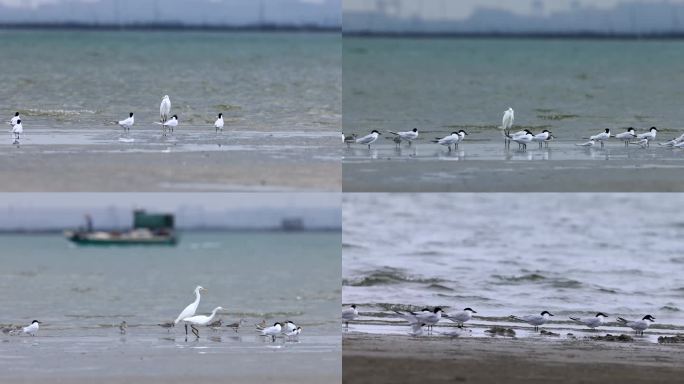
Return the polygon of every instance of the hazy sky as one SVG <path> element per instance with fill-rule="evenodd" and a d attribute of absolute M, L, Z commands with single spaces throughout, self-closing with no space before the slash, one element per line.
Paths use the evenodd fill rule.
<path fill-rule="evenodd" d="M 339 25 L 341 18 L 341 0 L 0 0 L 0 21 L 24 21 L 39 22 L 50 21 L 54 22 L 69 21 L 102 22 L 135 22 L 164 21 L 182 22 L 187 24 L 200 23 L 241 24 L 261 21 L 283 23 L 312 23 L 328 25 L 335 24 Z"/>
<path fill-rule="evenodd" d="M 631 3 L 635 0 L 508 0 L 504 1 L 498 0 L 343 0 L 343 11 L 359 11 L 378 10 L 379 4 L 384 4 L 385 13 L 407 17 L 415 15 L 419 15 L 427 19 L 467 19 L 476 8 L 483 7 L 506 10 L 523 15 L 547 15 L 555 12 L 569 10 L 575 7 L 595 7 L 603 9 L 609 9 L 621 3 Z M 684 0 L 638 0 L 639 3 L 672 3 L 683 4 Z"/>

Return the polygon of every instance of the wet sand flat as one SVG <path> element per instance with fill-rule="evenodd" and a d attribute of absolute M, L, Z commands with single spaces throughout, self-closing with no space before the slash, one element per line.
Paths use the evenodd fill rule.
<path fill-rule="evenodd" d="M 684 150 L 653 146 L 646 148 L 625 147 L 615 143 L 603 149 L 599 148 L 586 149 L 576 147 L 571 143 L 553 143 L 551 149 L 540 149 L 531 147 L 526 151 L 511 150 L 506 152 L 501 143 L 467 143 L 457 151 L 450 151 L 426 144 L 419 144 L 410 149 L 405 146 L 398 150 L 393 146 L 384 145 L 370 150 L 357 147 L 347 150 L 344 155 L 342 176 L 344 192 L 583 192 L 684 192 L 684 181 L 679 177 L 684 169 Z"/>
<path fill-rule="evenodd" d="M 417 382 L 426 383 L 450 382 L 485 383 L 604 383 L 608 382 L 635 383 L 678 382 L 684 373 L 684 350 L 681 345 L 647 345 L 567 340 L 550 340 L 487 338 L 452 339 L 448 338 L 414 338 L 407 336 L 351 334 L 343 336 L 343 382 L 352 384 L 363 383 L 377 383 Z"/>
<path fill-rule="evenodd" d="M 280 337 L 275 343 L 255 335 L 251 327 L 236 334 L 231 329 L 218 333 L 201 330 L 202 338 L 196 341 L 192 335 L 186 340 L 179 329 L 169 334 L 155 327 L 130 328 L 127 335 L 116 335 L 117 331 L 85 330 L 84 334 L 45 332 L 35 337 L 25 336 L 3 336 L 0 340 L 0 367 L 3 372 L 2 383 L 31 383 L 35 382 L 54 383 L 129 383 L 133 382 L 166 383 L 184 383 L 191 382 L 214 383 L 306 383 L 339 382 L 341 373 L 339 336 L 321 333 L 315 327 L 298 341 L 286 341 Z"/>
<path fill-rule="evenodd" d="M 32 133 L 18 146 L 5 145 L 0 152 L 0 176 L 5 180 L 0 189 L 7 192 L 24 191 L 87 192 L 154 191 L 332 191 L 341 189 L 341 170 L 338 150 L 332 148 L 330 135 L 322 134 L 279 132 L 270 133 L 248 132 L 218 134 L 192 131 L 175 133 L 168 137 L 161 137 L 157 130 L 136 131 L 124 136 L 118 130 L 100 131 L 71 130 L 62 132 L 42 130 Z"/>

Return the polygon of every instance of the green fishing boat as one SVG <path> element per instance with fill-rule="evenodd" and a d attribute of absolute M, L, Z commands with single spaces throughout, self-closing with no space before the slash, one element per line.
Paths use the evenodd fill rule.
<path fill-rule="evenodd" d="M 119 245 L 123 246 L 128 245 L 156 245 L 173 246 L 178 243 L 178 237 L 175 232 L 174 225 L 175 220 L 173 214 L 154 214 L 148 213 L 143 210 L 135 210 L 133 220 L 133 228 L 128 231 L 97 231 L 93 229 L 92 222 L 89 216 L 86 216 L 86 228 L 81 229 L 74 231 L 65 231 L 65 235 L 68 240 L 79 245 Z"/>

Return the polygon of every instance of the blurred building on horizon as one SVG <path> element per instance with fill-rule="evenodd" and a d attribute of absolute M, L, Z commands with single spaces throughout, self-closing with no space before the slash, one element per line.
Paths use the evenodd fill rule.
<path fill-rule="evenodd" d="M 331 28 L 340 27 L 342 22 L 341 7 L 341 0 L 0 0 L 0 23 L 5 24 L 68 24 L 72 23 L 116 25 L 163 24 L 194 26 L 235 26 L 258 25 L 306 25 Z"/>
<path fill-rule="evenodd" d="M 514 0 L 502 2 L 467 0 L 455 2 L 445 0 L 344 0 L 343 31 L 347 33 L 375 32 L 400 33 L 461 33 L 465 34 L 576 33 L 627 34 L 663 34 L 684 32 L 684 0 Z"/>

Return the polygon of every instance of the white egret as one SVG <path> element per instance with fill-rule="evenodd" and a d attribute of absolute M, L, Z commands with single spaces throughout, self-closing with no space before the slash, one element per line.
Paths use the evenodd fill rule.
<path fill-rule="evenodd" d="M 169 118 L 171 107 L 171 103 L 170 99 L 168 95 L 165 95 L 162 100 L 161 104 L 160 105 L 160 120 L 161 124 L 164 124 Z"/>
<path fill-rule="evenodd" d="M 513 126 L 514 120 L 514 111 L 513 109 L 509 107 L 504 113 L 503 115 L 501 128 L 504 132 L 504 136 L 508 138 L 510 131 Z M 505 145 L 507 149 L 509 146 L 510 141 L 506 138 L 505 141 Z"/>
<path fill-rule="evenodd" d="M 206 289 L 201 286 L 197 286 L 194 291 L 196 297 L 194 301 L 190 304 L 182 311 L 174 322 L 174 326 L 184 319 L 195 315 L 195 313 L 199 305 L 201 297 L 200 291 L 206 291 Z M 186 336 L 188 332 L 187 329 L 187 324 L 185 324 Z"/>
<path fill-rule="evenodd" d="M 214 309 L 209 316 L 203 315 L 198 315 L 190 317 L 187 317 L 182 320 L 186 325 L 189 324 L 191 325 L 192 331 L 195 336 L 199 338 L 199 333 L 198 329 L 193 326 L 198 325 L 203 325 L 201 326 L 207 325 L 212 322 L 215 316 L 217 311 L 223 310 L 221 306 L 214 308 Z"/>

